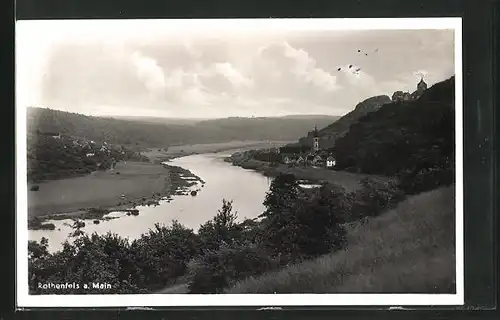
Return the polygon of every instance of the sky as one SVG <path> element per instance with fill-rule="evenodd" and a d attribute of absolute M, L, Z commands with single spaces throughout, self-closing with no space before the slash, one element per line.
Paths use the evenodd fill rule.
<path fill-rule="evenodd" d="M 422 76 L 429 86 L 450 77 L 455 73 L 454 29 L 430 29 L 430 23 L 413 21 L 409 30 L 394 29 L 393 22 L 388 30 L 367 21 L 346 23 L 345 19 L 332 19 L 316 22 L 312 19 L 302 20 L 250 19 L 245 20 L 114 20 L 81 20 L 21 21 L 16 23 L 16 105 L 21 106 L 38 106 L 83 114 L 102 116 L 142 116 L 192 118 L 208 118 L 266 116 L 279 116 L 291 114 L 317 114 L 342 115 L 350 111 L 361 101 L 375 95 L 390 95 L 399 90 L 413 92 Z"/>

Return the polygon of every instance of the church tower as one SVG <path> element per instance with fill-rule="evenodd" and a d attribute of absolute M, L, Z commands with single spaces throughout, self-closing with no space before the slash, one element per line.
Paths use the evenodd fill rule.
<path fill-rule="evenodd" d="M 313 132 L 313 152 L 318 152 L 319 150 L 319 135 L 316 125 L 315 128 Z"/>
<path fill-rule="evenodd" d="M 427 90 L 427 85 L 423 79 L 423 76 L 420 81 L 417 85 L 417 90 L 419 93 L 420 95 L 423 91 Z"/>

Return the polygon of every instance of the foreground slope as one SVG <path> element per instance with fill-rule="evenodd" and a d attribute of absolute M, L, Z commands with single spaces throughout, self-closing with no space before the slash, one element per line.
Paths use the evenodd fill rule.
<path fill-rule="evenodd" d="M 279 271 L 240 281 L 226 293 L 455 293 L 455 189 L 453 185 L 410 197 L 393 210 L 348 230 L 349 244 L 347 249 L 334 254 L 326 255 L 317 259 L 288 267 Z"/>

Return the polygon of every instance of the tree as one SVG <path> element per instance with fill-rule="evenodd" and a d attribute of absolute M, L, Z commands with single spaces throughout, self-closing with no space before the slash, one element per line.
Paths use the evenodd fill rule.
<path fill-rule="evenodd" d="M 302 255 L 309 256 L 316 256 L 341 249 L 346 245 L 346 229 L 340 224 L 344 209 L 342 201 L 345 192 L 340 188 L 333 188 L 327 185 L 323 185 L 317 194 L 313 195 L 312 199 L 302 200 L 297 203 L 296 210 L 296 223 L 300 231 L 295 236 L 294 242 L 296 242 L 298 249 Z"/>
<path fill-rule="evenodd" d="M 199 239 L 192 229 L 187 228 L 174 220 L 170 226 L 162 226 L 156 223 L 154 229 L 150 230 L 148 234 L 143 234 L 140 239 L 134 241 L 131 245 L 131 249 L 134 253 L 136 257 L 136 262 L 141 271 L 142 282 L 146 286 L 162 287 L 172 280 L 184 274 L 186 270 L 187 264 L 198 252 L 199 243 Z"/>
<path fill-rule="evenodd" d="M 236 223 L 237 217 L 237 213 L 233 213 L 232 201 L 227 201 L 223 199 L 222 207 L 214 218 L 201 226 L 198 231 L 203 250 L 216 250 L 223 244 L 232 244 L 240 241 L 242 234 L 241 235 L 242 228 Z"/>
<path fill-rule="evenodd" d="M 293 224 L 294 218 L 294 214 L 293 210 L 299 195 L 299 187 L 293 175 L 285 174 L 279 174 L 273 181 L 263 203 L 266 209 L 259 217 L 263 218 L 262 223 L 264 227 L 259 241 L 269 250 L 277 254 L 289 254 L 294 251 L 293 234 L 301 230 L 295 230 L 296 225 Z"/>

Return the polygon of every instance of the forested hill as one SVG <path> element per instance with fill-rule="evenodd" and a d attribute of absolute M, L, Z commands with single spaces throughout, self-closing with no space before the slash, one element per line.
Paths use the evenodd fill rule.
<path fill-rule="evenodd" d="M 337 120 L 324 126 L 318 126 L 319 130 L 320 146 L 326 149 L 333 147 L 336 140 L 346 134 L 352 124 L 356 123 L 358 119 L 371 112 L 378 110 L 383 105 L 392 101 L 386 94 L 369 98 L 357 104 L 355 109 L 341 117 Z M 308 130 L 307 136 L 299 139 L 299 145 L 312 146 L 312 131 Z"/>
<path fill-rule="evenodd" d="M 452 172 L 454 168 L 455 136 L 455 77 L 450 78 L 434 85 L 424 92 L 418 100 L 414 101 L 397 102 L 386 104 L 376 111 L 367 114 L 352 125 L 346 135 L 338 139 L 334 147 L 338 168 L 359 171 L 366 173 L 392 175 L 410 172 L 414 174 L 423 170 L 435 172 L 446 173 L 446 179 L 452 179 Z"/>
<path fill-rule="evenodd" d="M 166 119 L 164 124 L 159 119 L 131 120 L 96 117 L 42 108 L 28 108 L 28 130 L 34 131 L 53 132 L 99 141 L 107 141 L 115 144 L 151 146 L 159 147 L 173 145 L 224 142 L 235 140 L 292 140 L 296 139 L 316 125 L 319 127 L 327 125 L 338 118 L 333 116 L 317 116 L 254 118 L 231 118 L 208 120 L 191 123 L 181 122 L 177 123 L 173 120 Z"/>

